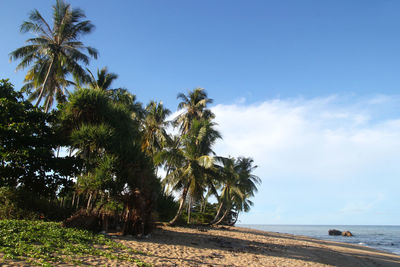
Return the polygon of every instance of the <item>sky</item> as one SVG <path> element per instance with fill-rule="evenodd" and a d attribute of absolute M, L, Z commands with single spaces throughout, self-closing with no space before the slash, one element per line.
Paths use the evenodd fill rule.
<path fill-rule="evenodd" d="M 240 224 L 400 224 L 400 163 L 400 16 L 400 2 L 395 0 L 375 1 L 364 0 L 344 1 L 287 1 L 202 0 L 138 1 L 70 0 L 72 6 L 81 8 L 96 27 L 93 33 L 83 38 L 84 43 L 99 50 L 99 59 L 91 61 L 89 68 L 94 71 L 105 66 L 120 76 L 114 85 L 127 88 L 144 104 L 151 100 L 162 101 L 172 112 L 176 111 L 178 101 L 175 95 L 198 87 L 205 88 L 209 96 L 215 101 L 211 106 L 223 138 L 215 145 L 215 152 L 222 156 L 241 156 L 252 157 L 258 166 L 255 172 L 262 180 L 251 211 L 240 216 Z M 56 1 L 0 0 L 0 37 L 0 78 L 9 78 L 16 88 L 22 87 L 24 71 L 15 72 L 16 62 L 9 62 L 9 53 L 20 46 L 32 35 L 19 33 L 19 27 L 32 9 L 37 8 L 47 20 L 51 20 L 51 6 Z"/>

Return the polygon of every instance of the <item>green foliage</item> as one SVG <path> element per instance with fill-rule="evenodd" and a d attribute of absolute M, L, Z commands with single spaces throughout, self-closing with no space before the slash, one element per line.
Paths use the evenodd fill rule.
<path fill-rule="evenodd" d="M 19 194 L 17 193 L 15 189 L 10 188 L 6 187 L 0 187 L 0 219 L 37 219 L 39 218 L 38 214 L 28 210 L 22 208 L 20 204 L 21 199 Z"/>
<path fill-rule="evenodd" d="M 73 83 L 66 78 L 70 73 L 79 81 L 84 81 L 88 79 L 87 74 L 80 64 L 88 65 L 91 56 L 97 59 L 97 50 L 91 47 L 87 47 L 79 40 L 81 36 L 90 33 L 94 27 L 89 20 L 82 20 L 86 17 L 82 10 L 78 9 L 74 9 L 68 4 L 62 0 L 57 0 L 53 8 L 53 25 L 47 22 L 37 9 L 30 12 L 29 20 L 24 22 L 21 26 L 21 33 L 31 32 L 35 37 L 27 40 L 27 45 L 19 48 L 10 53 L 10 59 L 15 60 L 21 60 L 17 67 L 17 70 L 26 68 L 31 66 L 24 80 L 25 84 L 22 90 L 30 95 L 28 99 L 33 100 L 37 99 L 36 106 L 40 103 L 43 97 L 45 97 L 45 109 L 46 113 L 51 107 L 56 96 L 58 102 L 65 102 L 66 88 Z"/>
<path fill-rule="evenodd" d="M 110 95 L 107 90 L 81 88 L 69 96 L 69 101 L 60 107 L 61 120 L 64 130 L 70 141 L 70 147 L 77 151 L 76 155 L 83 160 L 83 167 L 77 181 L 76 189 L 79 194 L 87 196 L 87 211 L 90 212 L 95 207 L 101 207 L 100 211 L 107 214 L 107 202 L 123 203 L 123 207 L 116 218 L 122 217 L 127 220 L 131 220 L 128 225 L 126 221 L 124 229 L 133 228 L 137 221 L 143 223 L 146 229 L 150 228 L 151 214 L 158 192 L 157 181 L 152 160 L 141 150 L 142 137 L 139 122 L 133 114 L 137 103 L 120 101 L 125 98 L 114 99 L 114 95 Z M 143 228 L 126 230 L 132 234 L 145 231 Z M 133 96 L 125 99 L 135 100 Z"/>
<path fill-rule="evenodd" d="M 46 114 L 40 109 L 33 107 L 32 104 L 24 100 L 22 94 L 13 90 L 13 86 L 6 80 L 0 80 L 0 108 L 2 112 L 0 114 L 0 186 L 6 186 L 22 188 L 27 191 L 36 192 L 39 196 L 54 197 L 57 191 L 60 187 L 66 187 L 70 186 L 70 182 L 66 177 L 74 173 L 76 164 L 75 160 L 69 157 L 59 158 L 53 154 L 60 143 L 59 133 L 53 125 L 57 125 L 57 117 L 53 114 Z"/>
<path fill-rule="evenodd" d="M 162 222 L 166 222 L 172 219 L 176 213 L 178 209 L 178 203 L 175 201 L 173 196 L 165 193 L 160 193 L 158 197 L 157 202 L 156 211 L 158 216 L 158 220 Z"/>
<path fill-rule="evenodd" d="M 125 104 L 116 103 L 110 99 L 106 92 L 101 90 L 85 89 L 80 89 L 72 94 L 69 102 L 62 106 L 61 113 L 61 118 L 66 132 L 70 139 L 70 144 L 73 148 L 78 150 L 77 154 L 84 162 L 84 171 L 78 180 L 78 184 L 87 186 L 88 191 L 105 190 L 118 191 L 118 186 L 123 186 L 129 180 L 125 172 L 128 169 L 122 165 L 146 160 L 146 158 L 140 150 L 140 135 L 138 123 L 132 119 L 129 108 Z"/>
<path fill-rule="evenodd" d="M 44 266 L 58 265 L 63 263 L 78 264 L 82 264 L 79 258 L 83 256 L 90 256 L 105 257 L 112 260 L 125 261 L 135 263 L 139 266 L 150 266 L 140 260 L 135 258 L 132 254 L 137 254 L 142 252 L 135 251 L 102 235 L 96 235 L 87 231 L 61 227 L 59 223 L 53 222 L 32 221 L 20 220 L 0 220 L 0 253 L 4 253 L 4 259 L 14 259 L 23 260 L 35 265 L 46 265 Z"/>
<path fill-rule="evenodd" d="M 86 208 L 85 212 L 101 220 L 108 227 L 108 217 L 115 227 L 124 218 L 123 232 L 137 233 L 136 227 L 142 228 L 142 235 L 151 225 L 151 217 L 155 215 L 161 220 L 168 220 L 172 218 L 171 223 L 183 221 L 202 223 L 212 222 L 235 223 L 239 213 L 248 211 L 253 203 L 248 199 L 253 197 L 260 179 L 251 172 L 256 168 L 250 158 L 229 158 L 217 157 L 213 150 L 214 143 L 221 137 L 213 120 L 215 116 L 207 106 L 213 102 L 202 87 L 178 95 L 180 113 L 172 123 L 166 120 L 171 113 L 161 102 L 152 101 L 144 108 L 126 88 L 111 89 L 112 83 L 118 76 L 104 68 L 97 71 L 97 78 L 88 70 L 89 76 L 81 64 L 87 65 L 91 57 L 97 58 L 97 51 L 81 42 L 80 37 L 91 32 L 94 26 L 86 19 L 82 10 L 73 8 L 62 0 L 57 0 L 53 8 L 53 24 L 48 24 L 37 9 L 31 12 L 28 20 L 21 25 L 21 31 L 33 33 L 36 37 L 27 40 L 27 45 L 10 52 L 10 60 L 21 60 L 16 70 L 30 68 L 25 78 L 22 92 L 28 94 L 31 101 L 37 99 L 36 106 L 44 99 L 45 112 L 24 100 L 21 92 L 16 92 L 7 80 L 0 80 L 0 218 L 25 218 L 64 219 L 72 210 L 58 207 L 61 202 L 64 207 L 67 200 L 77 210 Z M 164 189 L 156 175 L 156 167 L 165 167 L 167 174 L 163 181 Z M 171 195 L 163 193 L 166 188 L 180 193 L 179 205 Z M 165 129 L 171 125 L 179 128 L 179 135 L 171 137 Z M 61 147 L 68 149 L 73 157 L 57 157 Z M 211 205 L 206 201 L 210 195 L 214 195 L 220 203 Z M 58 109 L 48 114 L 55 99 L 59 102 Z M 73 85 L 77 89 L 70 95 L 66 88 Z M 68 80 L 73 75 L 74 83 Z"/>
<path fill-rule="evenodd" d="M 35 192 L 27 191 L 21 188 L 0 187 L 0 219 L 34 219 L 57 220 L 62 220 L 70 216 L 73 210 L 71 208 L 61 207 L 58 200 L 50 200 L 42 196 L 38 196 Z"/>
<path fill-rule="evenodd" d="M 198 203 L 192 207 L 191 212 L 191 214 L 190 223 L 195 224 L 207 224 L 211 222 L 215 216 L 216 214 L 217 204 L 213 204 L 206 202 L 201 205 L 202 204 Z M 185 210 L 182 214 L 182 221 L 187 221 L 188 217 L 188 213 Z M 205 203 L 205 206 L 201 206 L 204 205 Z"/>

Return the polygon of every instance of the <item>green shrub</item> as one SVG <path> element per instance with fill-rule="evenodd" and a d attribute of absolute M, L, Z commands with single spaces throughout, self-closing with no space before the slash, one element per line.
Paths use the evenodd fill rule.
<path fill-rule="evenodd" d="M 60 207 L 58 201 L 50 201 L 46 198 L 37 195 L 31 192 L 21 189 L 16 189 L 9 187 L 0 187 L 0 219 L 35 219 L 58 220 L 62 220 L 70 216 L 73 210 Z"/>
<path fill-rule="evenodd" d="M 97 235 L 87 231 L 70 228 L 65 228 L 61 227 L 60 223 L 51 222 L 20 220 L 0 220 L 0 253 L 4 254 L 4 259 L 14 259 L 26 261 L 36 265 L 57 265 L 61 263 L 65 263 L 82 264 L 79 259 L 80 256 L 99 256 L 108 258 L 114 260 L 126 261 L 133 262 L 140 266 L 149 266 L 136 258 L 131 254 L 137 254 L 142 252 L 135 251 L 102 235 Z"/>

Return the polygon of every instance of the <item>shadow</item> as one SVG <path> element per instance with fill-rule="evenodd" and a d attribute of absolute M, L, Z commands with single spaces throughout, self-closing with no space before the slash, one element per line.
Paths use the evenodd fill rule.
<path fill-rule="evenodd" d="M 290 259 L 301 260 L 313 263 L 317 263 L 338 266 L 400 266 L 400 256 L 357 245 L 347 244 L 330 241 L 318 240 L 303 236 L 292 236 L 288 234 L 283 234 L 259 231 L 250 229 L 233 227 L 225 228 L 200 227 L 190 228 L 193 232 L 181 232 L 178 228 L 168 227 L 156 228 L 149 239 L 136 240 L 145 243 L 147 242 L 162 245 L 182 246 L 191 247 L 199 249 L 212 249 L 230 253 L 246 253 L 256 255 L 269 256 Z M 166 255 L 149 255 L 149 257 L 155 257 L 166 260 L 179 260 L 191 264 L 198 265 L 205 264 L 216 265 L 208 260 L 223 256 L 217 253 L 213 253 L 201 259 L 188 259 L 178 258 Z M 258 241 L 246 239 L 245 235 L 254 235 L 259 236 Z M 244 238 L 232 237 L 232 233 L 237 233 Z M 133 240 L 122 236 L 115 239 L 123 240 Z M 224 231 L 223 235 L 218 234 L 216 231 Z M 279 242 L 278 239 L 283 239 L 288 242 Z"/>

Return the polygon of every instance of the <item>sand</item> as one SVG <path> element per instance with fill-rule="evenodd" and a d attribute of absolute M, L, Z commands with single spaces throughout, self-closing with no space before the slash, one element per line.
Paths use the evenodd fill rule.
<path fill-rule="evenodd" d="M 400 266 L 400 256 L 393 254 L 368 248 L 362 246 L 343 243 L 319 240 L 303 236 L 297 236 L 285 234 L 266 232 L 236 227 L 210 228 L 193 227 L 193 228 L 180 227 L 158 226 L 148 238 L 138 239 L 132 237 L 112 236 L 115 240 L 134 249 L 147 253 L 147 255 L 137 255 L 137 258 L 156 266 L 292 266 Z M 87 257 L 82 259 L 86 265 L 131 266 L 133 263 L 112 261 L 104 258 Z M 6 265 L 14 265 L 11 261 Z M 22 265 L 20 261 L 15 264 Z"/>

